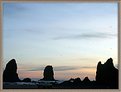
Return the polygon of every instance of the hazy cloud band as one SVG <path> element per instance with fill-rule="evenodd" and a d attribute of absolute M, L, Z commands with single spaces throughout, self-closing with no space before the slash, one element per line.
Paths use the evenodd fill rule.
<path fill-rule="evenodd" d="M 53 71 L 62 71 L 75 70 L 83 68 L 95 68 L 95 66 L 85 66 L 81 67 L 77 66 L 56 66 L 52 68 L 55 70 Z M 42 70 L 43 71 L 45 67 L 36 67 L 38 68 L 34 68 L 27 71 L 38 71 Z"/>
<path fill-rule="evenodd" d="M 93 33 L 85 33 L 74 35 L 60 36 L 53 38 L 54 40 L 67 39 L 84 39 L 97 38 L 102 38 L 100 39 L 109 38 L 116 37 L 116 34 L 106 33 L 100 33 L 97 32 Z"/>

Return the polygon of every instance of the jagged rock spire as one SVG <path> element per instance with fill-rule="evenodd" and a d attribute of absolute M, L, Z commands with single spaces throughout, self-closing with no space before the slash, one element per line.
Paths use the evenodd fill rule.
<path fill-rule="evenodd" d="M 3 73 L 3 81 L 6 82 L 19 82 L 20 80 L 17 73 L 17 67 L 16 60 L 14 59 L 10 60 L 6 65 L 6 67 Z"/>
<path fill-rule="evenodd" d="M 111 87 L 115 87 L 113 88 L 118 87 L 118 69 L 115 68 L 113 63 L 113 59 L 111 58 L 110 58 L 103 64 L 102 65 L 100 61 L 97 65 L 96 78 L 96 82 L 99 84 L 107 85 Z"/>

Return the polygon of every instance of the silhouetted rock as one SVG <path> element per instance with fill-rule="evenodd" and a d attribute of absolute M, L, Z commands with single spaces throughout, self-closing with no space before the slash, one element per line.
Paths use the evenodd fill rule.
<path fill-rule="evenodd" d="M 54 78 L 54 74 L 53 67 L 49 65 L 47 66 L 46 66 L 44 70 L 44 75 L 43 73 L 44 77 L 43 80 L 48 80 L 49 81 L 56 80 Z"/>
<path fill-rule="evenodd" d="M 31 79 L 29 78 L 25 78 L 21 81 L 24 82 L 31 82 Z"/>
<path fill-rule="evenodd" d="M 97 66 L 96 77 L 96 81 L 98 84 L 105 85 L 106 85 L 108 89 L 108 87 L 111 88 L 118 88 L 118 69 L 115 68 L 113 63 L 113 59 L 111 58 L 109 59 L 103 64 L 102 65 L 100 61 Z"/>
<path fill-rule="evenodd" d="M 90 81 L 88 77 L 85 77 L 83 81 L 85 83 L 89 83 Z"/>
<path fill-rule="evenodd" d="M 75 78 L 74 80 L 74 84 L 78 84 L 81 83 L 81 79 L 79 78 Z"/>
<path fill-rule="evenodd" d="M 20 80 L 17 73 L 17 65 L 15 59 L 13 59 L 9 61 L 6 65 L 6 67 L 3 73 L 3 82 L 19 82 Z"/>
<path fill-rule="evenodd" d="M 73 82 L 67 81 L 65 81 L 59 84 L 60 88 L 64 88 L 68 89 L 69 88 L 73 88 Z"/>
<path fill-rule="evenodd" d="M 76 79 L 72 78 L 68 81 L 70 82 L 74 82 L 74 80 Z"/>

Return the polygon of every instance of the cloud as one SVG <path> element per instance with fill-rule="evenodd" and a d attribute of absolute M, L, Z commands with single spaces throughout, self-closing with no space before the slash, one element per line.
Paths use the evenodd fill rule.
<path fill-rule="evenodd" d="M 36 67 L 38 68 L 34 68 L 27 70 L 30 71 L 37 71 L 44 70 L 44 67 Z"/>
<path fill-rule="evenodd" d="M 56 66 L 55 68 L 54 66 L 54 71 L 61 71 L 74 70 L 79 69 L 79 67 L 71 66 Z"/>
<path fill-rule="evenodd" d="M 53 67 L 54 71 L 61 71 L 72 70 L 79 69 L 79 67 L 69 66 L 57 66 Z M 37 67 L 39 68 L 34 68 L 29 70 L 29 71 L 33 71 L 44 70 L 45 67 Z"/>
<path fill-rule="evenodd" d="M 96 32 L 94 33 L 86 33 L 78 34 L 74 35 L 76 34 L 73 35 L 61 36 L 60 36 L 53 38 L 53 40 L 57 40 L 66 39 L 90 39 L 101 38 L 99 39 L 109 38 L 116 37 L 116 34 L 106 33 L 102 33 Z"/>
<path fill-rule="evenodd" d="M 53 71 L 62 71 L 75 70 L 83 68 L 95 68 L 95 66 L 81 66 L 83 67 L 75 66 L 56 66 L 52 68 L 55 70 Z M 45 67 L 36 67 L 38 68 L 29 69 L 28 71 L 43 71 Z"/>
<path fill-rule="evenodd" d="M 80 67 L 83 68 L 96 68 L 96 66 L 82 66 L 84 67 Z"/>

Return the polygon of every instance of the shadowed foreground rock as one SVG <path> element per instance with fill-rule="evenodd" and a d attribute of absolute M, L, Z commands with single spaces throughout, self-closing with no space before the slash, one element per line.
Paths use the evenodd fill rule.
<path fill-rule="evenodd" d="M 101 64 L 101 62 L 98 63 L 97 68 L 96 77 L 96 81 L 98 84 L 107 86 L 108 89 L 108 87 L 111 88 L 118 88 L 118 69 L 115 68 L 113 63 L 113 59 L 112 58 L 108 59 L 104 64 Z"/>
<path fill-rule="evenodd" d="M 10 60 L 7 64 L 5 69 L 3 73 L 3 82 L 20 82 L 20 80 L 17 73 L 17 65 L 15 59 L 11 59 L 13 60 Z"/>
<path fill-rule="evenodd" d="M 85 83 L 90 83 L 90 81 L 88 77 L 85 77 L 83 81 Z"/>
<path fill-rule="evenodd" d="M 29 78 L 25 78 L 21 81 L 24 82 L 31 82 L 31 79 Z"/>
<path fill-rule="evenodd" d="M 46 80 L 51 81 L 55 80 L 54 77 L 53 67 L 49 65 L 47 66 L 46 66 L 44 70 L 44 75 L 43 73 L 44 77 L 43 80 Z"/>

